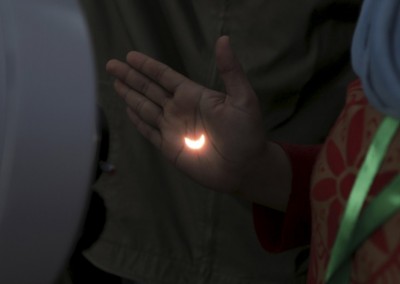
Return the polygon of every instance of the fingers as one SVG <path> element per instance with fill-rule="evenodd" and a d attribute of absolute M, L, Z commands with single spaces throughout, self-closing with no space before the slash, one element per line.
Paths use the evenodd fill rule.
<path fill-rule="evenodd" d="M 175 71 L 166 65 L 151 58 L 141 53 L 134 51 L 130 51 L 127 56 L 127 61 L 131 67 L 137 70 L 146 76 L 150 78 L 166 90 L 173 94 L 182 84 L 186 82 L 190 82 L 191 81 L 181 74 Z"/>
<path fill-rule="evenodd" d="M 241 105 L 245 105 L 249 103 L 253 103 L 257 98 L 250 83 L 247 78 L 242 68 L 240 63 L 237 59 L 230 45 L 230 41 L 228 36 L 222 36 L 217 40 L 216 47 L 216 55 L 217 67 L 226 89 L 227 95 L 233 98 L 234 102 Z"/>
<path fill-rule="evenodd" d="M 124 99 L 130 110 L 140 116 L 141 120 L 158 129 L 162 127 L 163 112 L 161 108 L 150 100 L 149 100 L 144 96 L 129 87 L 119 80 L 117 79 L 114 83 L 114 88 L 119 96 L 120 96 Z"/>
<path fill-rule="evenodd" d="M 107 63 L 106 68 L 107 72 L 139 93 L 144 95 L 156 104 L 162 107 L 164 106 L 167 100 L 171 95 L 162 88 L 156 84 L 151 80 L 125 63 L 117 60 L 111 60 Z"/>

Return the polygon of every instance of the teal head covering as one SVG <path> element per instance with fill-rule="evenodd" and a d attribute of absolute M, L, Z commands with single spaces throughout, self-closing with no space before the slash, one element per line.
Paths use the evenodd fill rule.
<path fill-rule="evenodd" d="M 400 118 L 400 0 L 364 0 L 364 2 L 354 36 L 352 48 L 352 61 L 354 70 L 361 79 L 367 98 L 372 105 L 384 114 L 398 118 Z"/>

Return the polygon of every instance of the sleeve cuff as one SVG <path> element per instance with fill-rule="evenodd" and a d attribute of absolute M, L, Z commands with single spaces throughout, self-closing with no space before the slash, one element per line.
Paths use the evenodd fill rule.
<path fill-rule="evenodd" d="M 310 194 L 310 184 L 313 167 L 317 156 L 321 148 L 321 145 L 304 146 L 279 143 L 279 144 L 287 154 L 291 162 L 292 168 L 292 190 L 289 199 L 287 210 L 285 213 L 256 204 L 253 205 L 253 219 L 257 236 L 263 248 L 268 251 L 277 253 L 297 247 L 306 245 L 310 243 L 311 233 L 311 217 Z"/>

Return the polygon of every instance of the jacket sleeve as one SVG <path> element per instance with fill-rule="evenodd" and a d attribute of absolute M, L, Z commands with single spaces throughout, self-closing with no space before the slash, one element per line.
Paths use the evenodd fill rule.
<path fill-rule="evenodd" d="M 253 217 L 255 228 L 259 241 L 264 249 L 270 252 L 279 252 L 293 248 L 309 244 L 311 235 L 311 217 L 310 194 L 310 184 L 312 171 L 318 154 L 322 145 L 305 146 L 284 144 L 279 144 L 288 155 L 292 166 L 292 189 L 289 200 L 287 209 L 285 213 L 256 204 L 253 205 Z"/>

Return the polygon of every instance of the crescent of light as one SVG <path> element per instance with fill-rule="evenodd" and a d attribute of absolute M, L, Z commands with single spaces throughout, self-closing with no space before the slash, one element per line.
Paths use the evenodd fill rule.
<path fill-rule="evenodd" d="M 187 137 L 184 138 L 186 144 L 188 148 L 195 150 L 199 150 L 200 149 L 204 146 L 205 142 L 205 135 L 203 134 L 198 138 L 200 139 L 194 140 Z"/>

